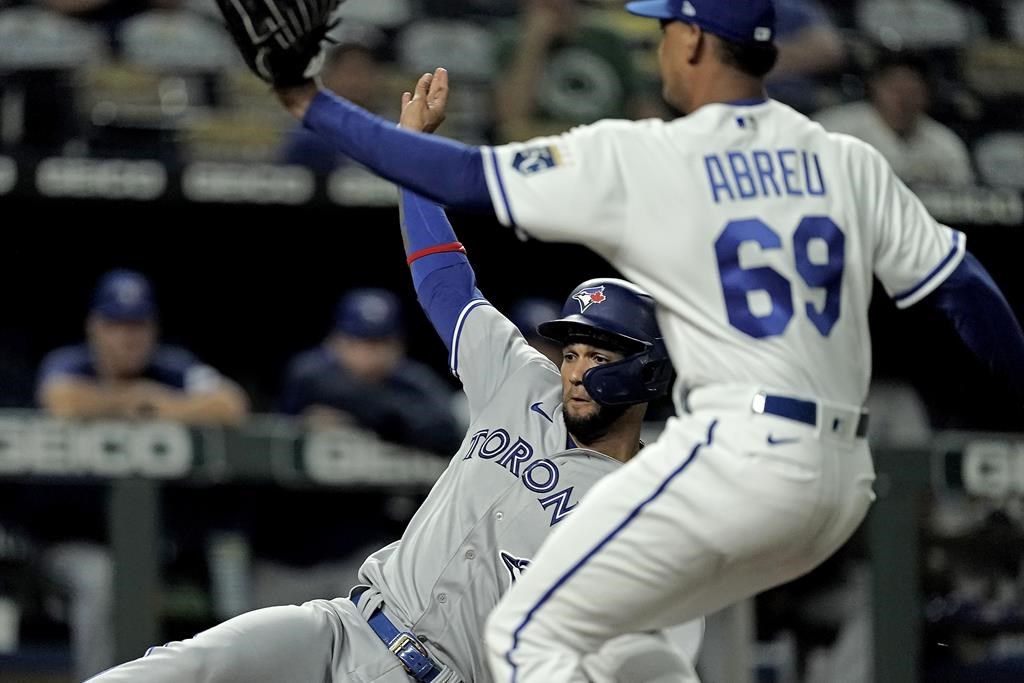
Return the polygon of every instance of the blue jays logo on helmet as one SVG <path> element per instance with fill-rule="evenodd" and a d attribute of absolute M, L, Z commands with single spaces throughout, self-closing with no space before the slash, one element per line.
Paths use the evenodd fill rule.
<path fill-rule="evenodd" d="M 516 557 L 507 552 L 502 550 L 499 555 L 506 569 L 509 573 L 510 579 L 510 586 L 515 583 L 525 569 L 530 565 L 531 561 L 528 559 Z"/>
<path fill-rule="evenodd" d="M 600 304 L 607 300 L 607 296 L 604 293 L 605 289 L 604 285 L 581 289 L 571 297 L 579 302 L 581 313 L 586 311 L 591 305 Z"/>

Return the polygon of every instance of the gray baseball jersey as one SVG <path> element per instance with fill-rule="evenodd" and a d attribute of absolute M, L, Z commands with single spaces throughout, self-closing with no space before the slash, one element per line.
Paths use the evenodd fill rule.
<path fill-rule="evenodd" d="M 256 670 L 264 681 L 409 681 L 399 663 L 366 625 L 364 616 L 381 604 L 394 623 L 417 634 L 443 670 L 436 683 L 458 681 L 491 682 L 481 639 L 487 615 L 528 564 L 551 528 L 568 516 L 587 489 L 620 464 L 616 459 L 573 445 L 561 414 L 561 377 L 552 363 L 527 344 L 514 325 L 484 300 L 470 302 L 460 315 L 451 346 L 451 368 L 461 380 L 468 399 L 471 425 L 457 453 L 411 521 L 402 538 L 370 556 L 360 570 L 360 580 L 370 587 L 360 597 L 358 608 L 345 598 L 316 601 L 297 607 L 277 607 L 248 613 L 185 641 L 154 649 L 147 656 L 100 675 L 94 682 L 135 681 L 244 681 Z M 672 637 L 674 648 L 662 634 L 623 637 L 588 659 L 586 666 L 594 681 L 662 680 L 676 682 L 695 680 L 687 662 L 694 658 L 704 629 L 699 620 Z"/>

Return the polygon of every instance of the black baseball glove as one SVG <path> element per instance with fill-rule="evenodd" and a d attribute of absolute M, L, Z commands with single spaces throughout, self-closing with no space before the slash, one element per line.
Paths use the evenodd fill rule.
<path fill-rule="evenodd" d="M 318 73 L 322 63 L 322 44 L 327 33 L 337 22 L 332 23 L 331 16 L 343 0 L 216 0 L 226 22 L 226 26 L 248 65 L 258 77 L 275 87 L 299 86 Z"/>

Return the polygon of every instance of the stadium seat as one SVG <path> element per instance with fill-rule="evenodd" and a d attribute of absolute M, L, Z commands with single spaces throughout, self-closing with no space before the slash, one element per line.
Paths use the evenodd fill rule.
<path fill-rule="evenodd" d="M 344 21 L 357 21 L 382 28 L 392 29 L 402 26 L 412 18 L 412 10 L 410 0 L 347 0 L 339 7 L 338 16 Z"/>
<path fill-rule="evenodd" d="M 998 131 L 985 136 L 975 143 L 973 151 L 976 165 L 985 183 L 999 187 L 1011 187 L 1024 190 L 1024 132 L 1010 131 Z"/>
<path fill-rule="evenodd" d="M 1015 0 L 1017 1 L 1008 3 L 1006 16 L 1008 33 L 1013 40 L 1020 45 L 1024 45 L 1024 0 Z"/>
<path fill-rule="evenodd" d="M 135 64 L 165 72 L 215 72 L 238 65 L 241 60 L 236 49 L 227 34 L 221 27 L 207 19 L 187 11 L 148 11 L 125 21 L 119 29 L 119 36 L 125 59 Z"/>
<path fill-rule="evenodd" d="M 1019 46 L 1009 43 L 980 43 L 967 49 L 963 56 L 963 76 L 969 88 L 985 98 L 1001 98 L 1009 96 L 1024 96 L 1024 45 Z"/>
<path fill-rule="evenodd" d="M 486 28 L 469 22 L 440 20 L 436 21 L 418 21 L 408 26 L 398 38 L 397 47 L 399 67 L 412 73 L 431 71 L 438 65 L 443 65 L 451 72 L 461 77 L 488 79 L 494 72 L 494 37 Z"/>
<path fill-rule="evenodd" d="M 60 70 L 73 69 L 81 65 L 102 61 L 110 54 L 105 32 L 99 27 L 37 7 L 21 6 L 0 11 L 0 70 L 32 70 L 37 69 Z"/>
<path fill-rule="evenodd" d="M 949 0 L 862 0 L 858 5 L 856 13 L 858 27 L 872 38 L 889 48 L 896 49 L 924 49 L 957 47 L 985 34 L 984 22 L 974 10 Z"/>

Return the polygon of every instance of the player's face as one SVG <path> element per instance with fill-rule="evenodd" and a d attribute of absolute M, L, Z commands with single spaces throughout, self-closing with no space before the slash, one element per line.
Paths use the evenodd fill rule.
<path fill-rule="evenodd" d="M 875 78 L 872 84 L 872 95 L 875 106 L 885 122 L 897 133 L 903 135 L 911 134 L 922 116 L 926 113 L 929 103 L 929 95 L 926 82 L 916 71 L 908 67 L 898 66 L 889 69 Z"/>
<path fill-rule="evenodd" d="M 587 370 L 597 366 L 623 359 L 623 354 L 583 343 L 572 343 L 563 347 L 561 369 L 563 389 L 563 401 L 567 418 L 589 418 L 601 412 L 603 407 L 592 399 L 583 384 L 583 378 Z"/>
<path fill-rule="evenodd" d="M 116 378 L 126 379 L 139 376 L 145 369 L 156 343 L 157 329 L 154 321 L 120 321 L 93 315 L 88 324 L 88 333 L 91 349 L 95 355 L 97 367 L 102 374 Z"/>
<path fill-rule="evenodd" d="M 365 339 L 338 334 L 331 338 L 329 346 L 340 363 L 354 375 L 361 380 L 372 384 L 386 380 L 393 374 L 404 356 L 404 346 L 399 338 L 377 338 Z"/>

